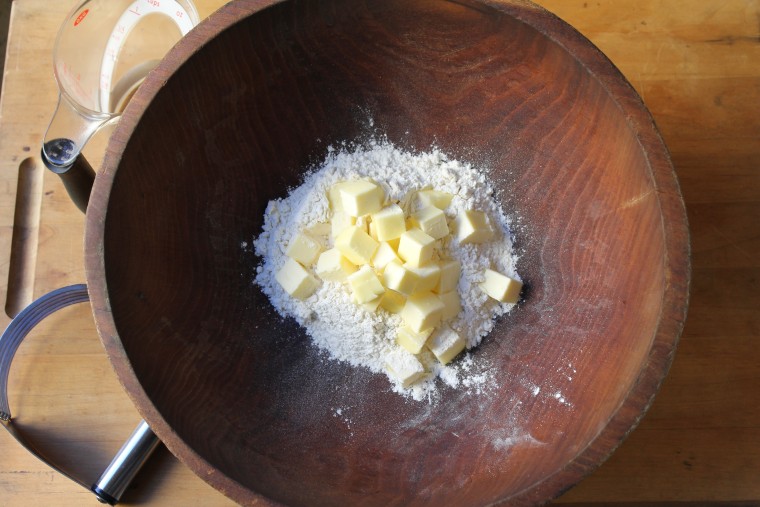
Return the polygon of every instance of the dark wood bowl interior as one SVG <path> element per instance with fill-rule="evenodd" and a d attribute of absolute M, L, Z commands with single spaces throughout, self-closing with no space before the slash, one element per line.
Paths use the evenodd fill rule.
<path fill-rule="evenodd" d="M 577 32 L 542 9 L 523 1 L 345 0 L 296 0 L 281 3 L 241 1 L 227 5 L 183 40 L 137 92 L 114 133 L 88 208 L 86 252 L 87 275 L 99 332 L 117 373 L 140 411 L 171 451 L 207 481 L 241 503 L 268 502 L 299 506 L 342 505 L 486 505 L 501 501 L 522 504 L 550 499 L 577 482 L 613 450 L 646 410 L 670 364 L 685 314 L 689 274 L 687 230 L 683 205 L 667 152 L 642 102 L 612 64 Z M 451 156 L 484 167 L 497 188 L 503 208 L 518 218 L 519 272 L 526 282 L 525 301 L 502 320 L 476 351 L 492 361 L 499 391 L 477 397 L 447 388 L 438 403 L 412 402 L 391 392 L 386 377 L 327 360 L 294 321 L 280 318 L 252 280 L 257 262 L 249 243 L 260 232 L 266 203 L 299 183 L 305 168 L 324 157 L 328 145 L 365 138 L 380 133 L 402 148 L 427 151 L 433 143 Z"/>

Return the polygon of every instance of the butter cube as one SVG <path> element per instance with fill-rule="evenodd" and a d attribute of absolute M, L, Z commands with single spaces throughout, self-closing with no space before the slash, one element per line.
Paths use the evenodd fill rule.
<path fill-rule="evenodd" d="M 357 300 L 355 294 L 351 294 L 351 300 L 355 303 L 361 306 L 370 312 L 375 313 L 379 307 L 383 296 L 377 297 L 375 299 L 362 303 Z"/>
<path fill-rule="evenodd" d="M 391 377 L 401 383 L 404 388 L 408 388 L 416 382 L 420 380 L 425 375 L 425 371 L 423 365 L 415 356 L 404 350 L 398 349 L 388 354 L 385 362 L 385 366 Z"/>
<path fill-rule="evenodd" d="M 331 234 L 333 239 L 337 238 L 344 230 L 356 223 L 356 218 L 349 215 L 342 211 L 336 211 L 333 215 L 330 223 L 331 227 Z"/>
<path fill-rule="evenodd" d="M 440 270 L 440 276 L 437 285 L 432 290 L 436 293 L 440 294 L 456 290 L 457 288 L 461 272 L 461 265 L 460 261 L 451 259 L 453 260 L 444 260 L 439 262 Z"/>
<path fill-rule="evenodd" d="M 342 198 L 341 200 L 340 189 L 344 184 L 349 182 L 344 181 L 336 183 L 328 189 L 327 197 L 329 202 L 330 208 L 334 213 L 339 211 L 343 211 Z"/>
<path fill-rule="evenodd" d="M 355 225 L 361 229 L 365 232 L 369 234 L 369 227 L 370 221 L 369 216 L 364 215 L 366 216 L 361 216 L 355 219 Z"/>
<path fill-rule="evenodd" d="M 415 292 L 432 291 L 437 286 L 440 279 L 441 271 L 438 263 L 431 262 L 419 267 L 413 265 L 405 264 L 404 267 L 418 275 L 419 279 Z"/>
<path fill-rule="evenodd" d="M 434 294 L 430 292 L 422 292 L 409 297 L 401 313 L 401 316 L 406 325 L 415 332 L 420 332 L 423 330 L 437 326 L 441 320 L 444 307 L 444 303 Z"/>
<path fill-rule="evenodd" d="M 406 297 L 400 293 L 390 289 L 386 289 L 385 293 L 384 293 L 380 302 L 380 306 L 387 311 L 394 314 L 397 314 L 401 312 L 406 302 Z"/>
<path fill-rule="evenodd" d="M 442 210 L 434 206 L 428 206 L 416 212 L 412 216 L 414 221 L 423 232 L 435 239 L 440 239 L 449 235 L 449 230 L 445 214 Z"/>
<path fill-rule="evenodd" d="M 486 214 L 480 211 L 472 210 L 468 210 L 457 216 L 455 220 L 456 234 L 457 238 L 460 243 L 482 243 L 490 240 L 493 236 L 494 232 L 489 223 Z"/>
<path fill-rule="evenodd" d="M 418 192 L 418 197 L 422 207 L 433 206 L 441 210 L 445 210 L 451 202 L 453 195 L 446 192 L 430 189 L 426 189 Z"/>
<path fill-rule="evenodd" d="M 411 265 L 416 266 L 422 265 L 431 259 L 434 251 L 435 239 L 419 229 L 415 228 L 404 232 L 401 236 L 398 251 L 399 256 L 405 261 Z"/>
<path fill-rule="evenodd" d="M 385 241 L 394 239 L 400 237 L 402 233 L 406 231 L 405 217 L 402 208 L 395 203 L 384 208 L 377 212 L 372 214 L 372 223 L 374 223 L 378 241 Z"/>
<path fill-rule="evenodd" d="M 342 255 L 338 249 L 332 248 L 321 253 L 317 261 L 315 271 L 318 276 L 324 280 L 336 282 L 344 282 L 348 276 L 357 270 L 357 266 L 352 263 Z"/>
<path fill-rule="evenodd" d="M 461 352 L 465 349 L 466 343 L 455 331 L 447 327 L 442 327 L 434 332 L 428 340 L 427 345 L 431 351 L 442 364 L 447 364 L 457 356 Z"/>
<path fill-rule="evenodd" d="M 402 266 L 398 261 L 392 261 L 386 265 L 383 274 L 383 280 L 384 284 L 387 288 L 398 292 L 406 296 L 408 296 L 414 293 L 419 282 L 419 276 L 415 273 Z"/>
<path fill-rule="evenodd" d="M 339 188 L 340 198 L 342 205 L 342 209 L 351 216 L 358 217 L 379 211 L 382 207 L 385 196 L 383 189 L 375 183 L 365 180 L 356 180 L 342 183 Z"/>
<path fill-rule="evenodd" d="M 322 250 L 322 247 L 320 243 L 314 239 L 302 233 L 297 233 L 291 240 L 286 250 L 286 255 L 306 266 L 311 265 L 317 258 Z"/>
<path fill-rule="evenodd" d="M 480 285 L 481 289 L 489 296 L 498 301 L 512 304 L 517 303 L 522 286 L 522 282 L 518 281 L 500 273 L 490 269 L 486 269 L 484 273 L 484 280 Z"/>
<path fill-rule="evenodd" d="M 371 260 L 371 263 L 374 268 L 378 270 L 382 270 L 391 262 L 396 261 L 400 263 L 401 261 L 396 252 L 390 245 L 389 243 L 384 241 L 380 243 L 374 255 Z"/>
<path fill-rule="evenodd" d="M 343 231 L 339 235 L 335 240 L 335 247 L 352 263 L 358 265 L 368 264 L 372 258 L 379 245 L 377 241 L 373 239 L 364 231 L 354 225 L 348 227 Z"/>
<path fill-rule="evenodd" d="M 428 338 L 434 330 L 431 328 L 418 333 L 405 326 L 403 326 L 398 329 L 396 340 L 398 345 L 399 345 L 412 354 L 419 354 L 425 345 Z"/>
<path fill-rule="evenodd" d="M 275 274 L 275 278 L 287 293 L 298 299 L 305 299 L 312 295 L 318 287 L 319 281 L 312 275 L 300 264 L 292 258 L 288 258 L 282 268 Z"/>
<path fill-rule="evenodd" d="M 367 303 L 383 295 L 385 289 L 372 268 L 365 264 L 357 271 L 348 276 L 347 280 L 353 295 L 357 302 L 361 304 Z M 379 305 L 379 301 L 376 303 Z"/>
<path fill-rule="evenodd" d="M 457 291 L 452 291 L 444 293 L 438 295 L 439 298 L 444 305 L 444 308 L 442 314 L 442 320 L 446 321 L 456 317 L 462 310 L 460 297 Z"/>
<path fill-rule="evenodd" d="M 320 237 L 325 236 L 329 236 L 331 233 L 331 224 L 327 222 L 318 222 L 307 228 L 305 232 L 313 236 Z"/>

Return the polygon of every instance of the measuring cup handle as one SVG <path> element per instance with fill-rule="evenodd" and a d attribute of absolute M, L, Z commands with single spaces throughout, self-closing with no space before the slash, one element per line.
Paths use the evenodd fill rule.
<path fill-rule="evenodd" d="M 44 456 L 43 452 L 34 447 L 14 424 L 12 419 L 7 396 L 8 379 L 13 359 L 18 348 L 28 333 L 46 317 L 58 310 L 71 305 L 88 301 L 89 298 L 86 285 L 80 284 L 62 288 L 42 296 L 24 309 L 14 318 L 0 338 L 0 422 L 19 443 L 46 464 L 68 478 L 93 492 L 99 501 L 113 505 L 117 503 L 129 484 L 158 444 L 159 440 L 144 421 L 140 423 L 95 484 L 91 485 L 69 473 Z"/>
<path fill-rule="evenodd" d="M 44 147 L 41 152 L 41 157 L 46 167 L 60 177 L 70 197 L 74 203 L 83 213 L 86 212 L 87 206 L 91 192 L 95 177 L 95 171 L 81 152 L 71 164 L 62 167 L 55 164 L 46 154 L 46 150 Z M 53 143 L 61 140 L 55 140 L 45 144 Z"/>

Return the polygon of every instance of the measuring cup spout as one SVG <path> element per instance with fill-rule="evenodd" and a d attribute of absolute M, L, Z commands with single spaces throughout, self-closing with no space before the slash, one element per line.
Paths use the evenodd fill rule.
<path fill-rule="evenodd" d="M 63 93 L 59 93 L 59 98 L 57 106 L 44 137 L 42 153 L 45 164 L 56 173 L 64 170 L 72 164 L 90 138 L 101 126 L 114 117 L 113 115 L 87 110 L 79 106 Z"/>
<path fill-rule="evenodd" d="M 85 213 L 95 176 L 95 172 L 81 153 L 83 147 L 89 139 L 99 128 L 110 120 L 114 116 L 84 111 L 69 99 L 65 94 L 61 93 L 55 112 L 45 135 L 41 151 L 41 157 L 46 167 L 60 176 L 69 195 L 74 203 L 81 211 Z"/>

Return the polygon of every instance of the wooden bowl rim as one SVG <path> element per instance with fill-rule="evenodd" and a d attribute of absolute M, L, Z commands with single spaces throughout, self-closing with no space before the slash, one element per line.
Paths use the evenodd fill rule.
<path fill-rule="evenodd" d="M 525 0 L 483 0 L 459 4 L 480 3 L 500 11 L 528 25 L 563 49 L 587 69 L 602 86 L 621 111 L 647 159 L 661 211 L 665 250 L 664 271 L 666 282 L 657 329 L 644 367 L 624 400 L 601 431 L 572 461 L 553 475 L 503 500 L 512 505 L 527 505 L 556 498 L 592 472 L 607 459 L 637 425 L 650 406 L 671 365 L 686 317 L 691 276 L 689 231 L 684 203 L 668 151 L 650 113 L 640 97 L 622 74 L 606 56 L 578 31 L 542 7 Z M 124 149 L 150 103 L 170 77 L 209 41 L 231 26 L 260 11 L 287 0 L 238 0 L 227 4 L 211 15 L 181 40 L 155 70 L 151 72 L 128 105 L 110 139 L 101 169 L 97 175 L 86 216 L 85 245 L 85 266 L 93 313 L 101 340 L 117 376 L 139 412 L 170 451 L 196 474 L 222 493 L 242 504 L 277 505 L 273 501 L 245 487 L 222 473 L 199 455 L 177 435 L 151 402 L 132 368 L 118 335 L 109 302 L 103 246 L 109 197 Z"/>

